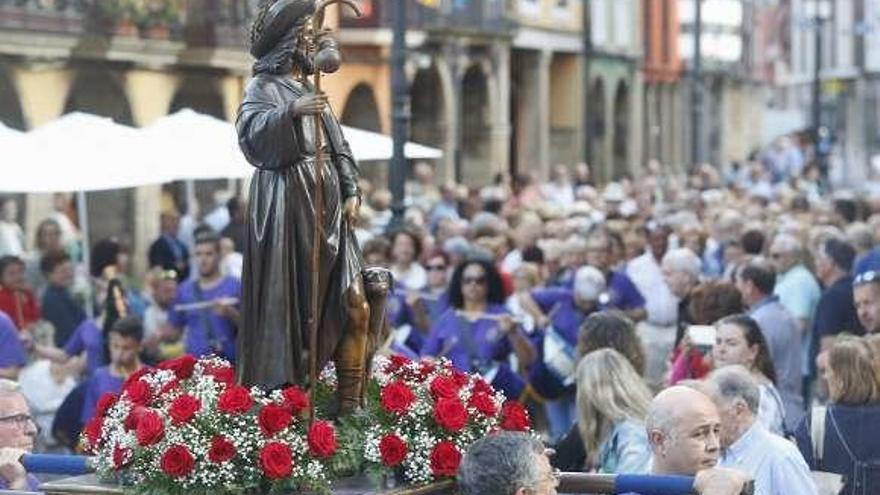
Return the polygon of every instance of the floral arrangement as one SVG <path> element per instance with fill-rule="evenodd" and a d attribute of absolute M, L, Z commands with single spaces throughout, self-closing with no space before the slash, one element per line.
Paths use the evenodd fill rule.
<path fill-rule="evenodd" d="M 503 393 L 497 391 L 478 375 L 464 373 L 454 368 L 448 360 L 430 361 L 412 361 L 401 356 L 376 358 L 367 399 L 367 416 L 370 420 L 365 439 L 364 456 L 368 469 L 398 476 L 408 483 L 423 484 L 455 476 L 463 454 L 471 444 L 480 438 L 500 430 L 531 431 L 530 419 L 524 407 L 516 402 L 507 402 Z"/>
<path fill-rule="evenodd" d="M 83 438 L 85 449 L 96 456 L 98 474 L 103 477 L 120 479 L 140 493 L 182 493 L 188 491 L 207 493 L 237 493 L 258 489 L 262 491 L 299 490 L 328 491 L 333 475 L 329 466 L 337 450 L 338 442 L 334 425 L 326 421 L 316 420 L 309 425 L 307 418 L 310 402 L 308 394 L 296 386 L 268 393 L 256 387 L 248 388 L 234 384 L 234 369 L 227 361 L 214 357 L 197 360 L 189 355 L 163 363 L 154 369 L 144 369 L 128 378 L 119 396 L 107 394 L 99 400 L 95 417 L 84 427 Z"/>

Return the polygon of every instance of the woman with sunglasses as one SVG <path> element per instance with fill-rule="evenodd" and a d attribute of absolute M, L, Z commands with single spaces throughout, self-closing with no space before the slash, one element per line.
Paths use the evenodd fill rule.
<path fill-rule="evenodd" d="M 435 250 L 428 255 L 424 266 L 427 274 L 427 283 L 421 290 L 408 292 L 406 302 L 415 327 L 425 334 L 429 332 L 432 326 L 450 306 L 449 293 L 449 257 L 443 250 Z"/>
<path fill-rule="evenodd" d="M 469 260 L 458 267 L 453 274 L 450 286 L 450 306 L 433 326 L 422 351 L 423 356 L 448 358 L 460 371 L 481 373 L 495 388 L 502 390 L 509 399 L 518 400 L 525 390 L 525 381 L 511 367 L 509 361 L 511 354 L 515 354 L 521 365 L 528 365 L 535 359 L 535 351 L 531 344 L 505 307 L 501 277 L 491 262 L 484 260 Z"/>

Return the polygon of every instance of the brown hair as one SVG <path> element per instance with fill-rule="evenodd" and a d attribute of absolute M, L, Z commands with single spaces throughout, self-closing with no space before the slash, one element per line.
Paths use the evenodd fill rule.
<path fill-rule="evenodd" d="M 622 312 L 615 310 L 607 310 L 595 313 L 587 317 L 580 327 L 578 335 L 578 343 L 577 350 L 580 358 L 593 351 L 604 348 L 615 349 L 623 355 L 640 375 L 644 375 L 645 369 L 645 355 L 642 343 L 635 330 L 634 324 Z"/>
<path fill-rule="evenodd" d="M 695 288 L 691 295 L 689 310 L 694 320 L 693 323 L 697 325 L 711 325 L 724 317 L 744 312 L 744 306 L 740 292 L 733 283 L 718 281 L 703 282 Z"/>
<path fill-rule="evenodd" d="M 863 405 L 877 402 L 880 398 L 880 386 L 878 382 L 877 369 L 873 353 L 866 340 L 855 338 L 845 338 L 837 341 L 830 350 L 828 356 L 828 365 L 833 374 L 829 384 L 829 393 L 831 402 L 848 405 Z"/>

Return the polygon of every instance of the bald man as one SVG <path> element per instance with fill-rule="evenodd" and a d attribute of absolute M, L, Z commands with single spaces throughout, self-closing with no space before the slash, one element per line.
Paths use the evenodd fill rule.
<path fill-rule="evenodd" d="M 750 478 L 738 471 L 715 467 L 721 455 L 720 439 L 721 425 L 718 410 L 710 397 L 700 391 L 682 386 L 673 386 L 659 393 L 651 403 L 646 420 L 646 427 L 653 454 L 653 474 L 659 474 L 695 476 L 695 488 L 698 493 L 718 495 L 737 495 L 742 493 Z"/>

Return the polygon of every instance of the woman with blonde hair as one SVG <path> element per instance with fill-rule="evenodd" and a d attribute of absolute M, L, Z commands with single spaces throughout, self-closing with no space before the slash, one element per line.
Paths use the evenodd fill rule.
<path fill-rule="evenodd" d="M 644 473 L 650 468 L 651 452 L 645 428 L 644 421 L 652 396 L 645 382 L 624 356 L 615 350 L 606 348 L 589 353 L 580 362 L 576 370 L 577 384 L 576 400 L 578 419 L 578 425 L 586 453 L 585 470 L 610 474 L 623 473 Z"/>
<path fill-rule="evenodd" d="M 870 344 L 865 339 L 849 336 L 844 336 L 837 339 L 828 353 L 825 377 L 828 384 L 829 402 L 828 407 L 817 407 L 802 420 L 796 432 L 797 445 L 812 470 L 834 473 L 842 476 L 845 482 L 841 495 L 863 495 L 880 493 L 880 431 L 876 428 L 880 421 L 880 383 L 878 379 L 877 357 Z"/>

